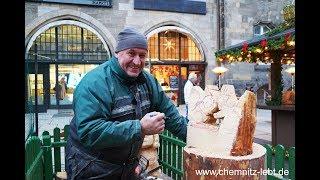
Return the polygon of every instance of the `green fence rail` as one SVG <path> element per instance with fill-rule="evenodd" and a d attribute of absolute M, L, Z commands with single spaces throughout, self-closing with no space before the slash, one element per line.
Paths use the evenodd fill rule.
<path fill-rule="evenodd" d="M 56 175 L 56 173 L 62 171 L 61 159 L 64 158 L 61 154 L 61 148 L 66 146 L 66 140 L 69 133 L 69 125 L 66 125 L 63 130 L 55 128 L 52 135 L 47 131 L 43 132 L 42 136 L 42 140 L 36 136 L 32 136 L 27 140 L 25 150 L 25 180 L 52 180 Z M 164 131 L 160 136 L 160 146 L 158 150 L 159 154 L 159 162 L 162 166 L 162 172 L 171 177 L 172 179 L 177 180 L 183 179 L 184 170 L 183 169 L 183 147 L 187 144 L 172 135 L 169 131 Z M 286 149 L 281 145 L 273 146 L 267 144 L 263 146 L 266 148 L 267 152 L 266 158 L 267 168 L 271 170 L 275 169 L 276 172 L 287 170 L 288 174 L 287 176 L 279 177 L 279 175 L 268 175 L 267 180 L 284 180 L 288 179 L 295 180 L 295 147 L 293 147 Z"/>
<path fill-rule="evenodd" d="M 267 180 L 283 180 L 287 179 L 294 180 L 295 178 L 295 147 L 291 147 L 287 149 L 285 149 L 283 145 L 279 145 L 273 146 L 266 144 L 263 146 L 266 148 L 267 152 L 267 159 L 266 157 L 268 171 L 269 169 L 277 174 L 269 174 L 268 172 Z"/>

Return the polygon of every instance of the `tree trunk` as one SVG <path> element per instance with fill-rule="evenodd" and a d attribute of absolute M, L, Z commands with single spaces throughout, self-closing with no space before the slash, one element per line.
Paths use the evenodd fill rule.
<path fill-rule="evenodd" d="M 265 180 L 266 178 L 265 174 L 261 171 L 266 169 L 265 161 L 265 157 L 266 151 L 264 147 L 258 144 L 254 143 L 253 146 L 253 153 L 249 155 L 245 156 L 225 156 L 217 154 L 210 154 L 200 150 L 196 148 L 186 147 L 184 149 L 184 180 L 195 180 L 199 179 L 204 180 L 210 180 L 214 179 L 219 180 L 239 180 L 237 179 L 246 180 L 254 180 L 258 179 L 261 180 Z M 208 173 L 206 175 L 203 173 Z"/>

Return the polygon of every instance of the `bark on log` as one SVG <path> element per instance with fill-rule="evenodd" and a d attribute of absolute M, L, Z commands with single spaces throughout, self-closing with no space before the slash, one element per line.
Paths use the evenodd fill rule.
<path fill-rule="evenodd" d="M 198 150 L 197 148 L 187 147 L 184 148 L 184 180 L 195 180 L 199 179 L 204 180 L 213 180 L 211 179 L 220 180 L 258 180 L 265 180 L 266 176 L 263 175 L 261 171 L 262 170 L 266 169 L 265 159 L 266 149 L 262 146 L 258 144 L 254 143 L 253 146 L 253 153 L 249 155 L 245 156 L 228 156 L 216 154 L 210 154 L 206 152 Z M 201 170 L 209 170 L 207 175 L 201 174 Z M 210 172 L 215 174 L 210 174 Z"/>

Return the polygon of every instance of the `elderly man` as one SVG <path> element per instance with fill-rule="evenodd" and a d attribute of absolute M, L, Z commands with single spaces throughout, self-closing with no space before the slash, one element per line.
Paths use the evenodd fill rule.
<path fill-rule="evenodd" d="M 115 56 L 91 71 L 83 78 L 76 88 L 73 103 L 74 117 L 70 124 L 70 131 L 66 148 L 66 168 L 68 179 L 137 179 L 137 172 L 138 156 L 145 135 L 152 135 L 162 133 L 166 128 L 175 135 L 185 141 L 186 137 L 186 119 L 180 115 L 173 103 L 168 98 L 155 78 L 150 74 L 143 70 L 147 56 L 148 47 L 146 37 L 133 28 L 127 27 L 122 30 L 118 35 Z"/>

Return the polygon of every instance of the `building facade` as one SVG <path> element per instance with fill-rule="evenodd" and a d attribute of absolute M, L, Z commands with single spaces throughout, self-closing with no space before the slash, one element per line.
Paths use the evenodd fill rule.
<path fill-rule="evenodd" d="M 26 84 L 30 84 L 30 90 L 26 91 L 26 97 L 31 98 L 31 103 L 35 104 L 34 96 L 36 92 L 40 112 L 50 108 L 72 108 L 73 91 L 80 79 L 89 71 L 109 58 L 114 55 L 117 34 L 126 26 L 133 26 L 147 36 L 149 49 L 147 68 L 157 79 L 173 102 L 178 105 L 184 103 L 183 87 L 189 73 L 193 71 L 202 76 L 201 86 L 204 88 L 206 84 L 216 84 L 216 76 L 211 70 L 217 65 L 214 54 L 218 49 L 252 38 L 254 24 L 260 21 L 269 21 L 276 24 L 282 21 L 281 8 L 292 1 L 282 0 L 188 0 L 179 0 L 175 1 L 159 0 L 152 4 L 145 0 L 99 0 L 73 1 L 71 5 L 68 0 L 62 0 L 58 2 L 27 0 L 25 4 L 25 30 L 26 64 L 30 72 L 26 76 Z M 268 83 L 267 71 L 269 65 L 260 65 L 244 64 L 242 65 L 227 65 L 229 70 L 222 78 L 223 83 L 234 84 L 239 92 L 249 85 L 261 87 Z M 38 89 L 35 93 L 35 83 Z"/>

